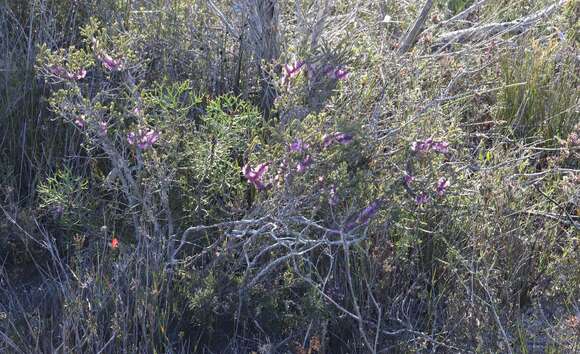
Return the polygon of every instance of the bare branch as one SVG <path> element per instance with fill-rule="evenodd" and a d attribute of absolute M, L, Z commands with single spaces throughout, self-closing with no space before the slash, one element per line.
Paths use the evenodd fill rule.
<path fill-rule="evenodd" d="M 420 14 L 412 25 L 407 31 L 401 42 L 401 43 L 397 52 L 398 55 L 402 55 L 411 49 L 424 24 L 425 24 L 427 17 L 433 5 L 433 0 L 427 0 L 420 13 Z"/>
<path fill-rule="evenodd" d="M 492 23 L 465 29 L 450 32 L 440 35 L 435 42 L 434 48 L 439 48 L 448 45 L 454 42 L 462 42 L 480 40 L 501 33 L 521 33 L 536 24 L 542 19 L 551 15 L 565 3 L 569 0 L 559 0 L 559 1 L 533 14 L 514 21 L 498 23 Z"/>

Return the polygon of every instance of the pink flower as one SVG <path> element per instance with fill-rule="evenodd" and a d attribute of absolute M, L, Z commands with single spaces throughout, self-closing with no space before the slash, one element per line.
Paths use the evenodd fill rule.
<path fill-rule="evenodd" d="M 259 165 L 254 169 L 248 164 L 244 165 L 242 169 L 242 173 L 249 183 L 253 184 L 257 190 L 262 190 L 266 188 L 263 182 L 263 177 L 268 170 L 269 163 L 267 162 Z"/>
<path fill-rule="evenodd" d="M 103 67 L 110 71 L 119 71 L 123 69 L 123 62 L 122 58 L 114 59 L 109 55 L 105 53 L 101 52 L 101 53 L 97 54 L 97 58 L 102 62 Z"/>
<path fill-rule="evenodd" d="M 448 151 L 449 143 L 444 141 L 436 141 L 438 142 L 433 142 L 432 147 L 433 150 L 440 153 L 444 154 L 448 153 Z"/>
<path fill-rule="evenodd" d="M 406 185 L 408 185 L 415 180 L 415 177 L 406 173 L 405 173 L 403 177 L 403 180 Z"/>
<path fill-rule="evenodd" d="M 415 201 L 417 205 L 421 205 L 427 203 L 429 200 L 429 198 L 427 194 L 423 192 L 416 196 Z"/>
<path fill-rule="evenodd" d="M 358 224 L 364 224 L 368 222 L 378 211 L 381 205 L 382 204 L 380 200 L 375 200 L 367 207 L 361 211 L 356 220 Z"/>
<path fill-rule="evenodd" d="M 296 139 L 295 141 L 290 144 L 289 148 L 290 152 L 295 152 L 300 153 L 309 148 L 310 146 L 309 144 L 305 143 L 300 139 Z"/>
<path fill-rule="evenodd" d="M 429 138 L 423 141 L 419 140 L 412 143 L 411 148 L 412 151 L 419 153 L 425 153 L 429 151 L 430 151 L 433 141 L 431 138 Z"/>
<path fill-rule="evenodd" d="M 291 79 L 297 76 L 300 72 L 304 64 L 305 64 L 304 61 L 298 61 L 293 65 L 285 64 L 284 67 L 285 72 L 284 75 L 284 82 L 288 82 Z"/>
<path fill-rule="evenodd" d="M 85 115 L 82 115 L 75 119 L 74 123 L 80 128 L 84 128 L 86 126 Z"/>
<path fill-rule="evenodd" d="M 431 150 L 444 154 L 448 153 L 449 143 L 444 141 L 435 141 L 430 138 L 424 140 L 417 140 L 411 144 L 411 151 L 421 154 L 427 153 Z"/>
<path fill-rule="evenodd" d="M 139 148 L 144 149 L 144 150 L 149 148 L 153 146 L 152 145 L 156 143 L 160 136 L 160 133 L 152 130 L 147 131 L 142 137 L 140 142 L 138 145 Z"/>
<path fill-rule="evenodd" d="M 437 188 L 437 193 L 439 196 L 443 196 L 450 185 L 450 181 L 445 178 L 446 177 L 442 177 L 438 180 L 436 190 Z"/>
<path fill-rule="evenodd" d="M 348 73 L 346 70 L 338 68 L 339 69 L 334 70 L 333 75 L 334 73 L 333 78 L 339 80 L 346 79 L 348 74 Z"/>
<path fill-rule="evenodd" d="M 334 78 L 334 69 L 332 65 L 326 64 L 324 67 L 323 72 L 322 70 L 323 75 L 326 75 L 330 77 L 330 78 Z"/>
<path fill-rule="evenodd" d="M 75 73 L 67 72 L 66 75 L 69 80 L 80 80 L 86 77 L 87 72 L 85 69 L 81 68 L 76 72 Z"/>
<path fill-rule="evenodd" d="M 129 132 L 127 135 L 127 140 L 130 145 L 135 145 L 138 139 L 137 136 L 138 135 L 134 132 Z"/>
<path fill-rule="evenodd" d="M 130 145 L 137 145 L 141 150 L 146 150 L 152 147 L 158 140 L 160 136 L 160 133 L 150 129 L 150 130 L 146 131 L 140 128 L 138 132 L 129 132 L 127 136 L 127 140 Z"/>

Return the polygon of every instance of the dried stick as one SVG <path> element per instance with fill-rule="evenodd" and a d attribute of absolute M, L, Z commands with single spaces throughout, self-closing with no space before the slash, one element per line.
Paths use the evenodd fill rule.
<path fill-rule="evenodd" d="M 445 46 L 453 42 L 465 42 L 471 40 L 478 40 L 501 33 L 520 33 L 539 22 L 540 20 L 549 16 L 569 0 L 559 0 L 559 1 L 533 14 L 514 21 L 498 23 L 492 23 L 465 29 L 450 32 L 440 35 L 435 42 L 434 48 L 440 48 L 441 46 Z"/>
<path fill-rule="evenodd" d="M 404 54 L 411 49 L 424 24 L 425 24 L 427 17 L 433 5 L 433 0 L 427 0 L 420 13 L 420 14 L 412 25 L 407 31 L 405 35 L 402 40 L 397 52 L 399 56 Z"/>

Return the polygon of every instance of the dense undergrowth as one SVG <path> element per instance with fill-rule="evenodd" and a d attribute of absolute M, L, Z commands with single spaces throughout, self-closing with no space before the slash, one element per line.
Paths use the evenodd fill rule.
<path fill-rule="evenodd" d="M 580 260 L 578 256 L 580 217 L 580 158 L 578 1 L 480 0 L 397 1 L 155 0 L 7 0 L 0 9 L 0 353 L 404 353 L 411 352 L 570 353 L 580 351 Z"/>

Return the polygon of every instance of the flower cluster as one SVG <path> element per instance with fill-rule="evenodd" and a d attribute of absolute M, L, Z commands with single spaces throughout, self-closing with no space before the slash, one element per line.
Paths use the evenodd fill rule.
<path fill-rule="evenodd" d="M 119 71 L 123 69 L 124 67 L 124 63 L 122 59 L 120 58 L 114 59 L 109 55 L 103 52 L 99 52 L 98 54 L 97 52 L 97 57 L 101 62 L 104 68 L 105 68 L 110 71 Z"/>
<path fill-rule="evenodd" d="M 87 71 L 83 68 L 77 70 L 77 71 L 73 72 L 66 70 L 63 66 L 57 65 L 53 65 L 48 68 L 49 72 L 53 75 L 63 79 L 74 80 L 80 80 L 86 77 Z"/>
<path fill-rule="evenodd" d="M 99 43 L 97 39 L 93 37 L 92 42 L 93 46 L 93 50 L 95 53 L 97 58 L 102 64 L 104 68 L 110 71 L 119 71 L 124 69 L 124 63 L 123 59 L 119 58 L 115 59 L 108 54 L 103 50 L 99 48 Z"/>
<path fill-rule="evenodd" d="M 323 74 L 330 78 L 330 79 L 339 80 L 347 79 L 348 73 L 345 69 L 338 67 L 333 67 L 329 65 L 327 65 L 323 71 Z"/>
<path fill-rule="evenodd" d="M 310 150 L 312 145 L 301 139 L 295 139 L 288 146 L 288 152 L 294 155 L 295 165 L 290 163 L 290 159 L 286 158 L 279 164 L 279 167 L 272 181 L 279 186 L 284 179 L 284 175 L 295 168 L 295 172 L 299 174 L 305 173 L 315 162 L 315 151 Z M 245 178 L 259 190 L 264 190 L 266 187 L 263 178 L 267 171 L 271 161 L 260 164 L 254 169 L 248 163 L 242 168 L 242 172 Z M 324 135 L 322 141 L 322 147 L 327 148 L 334 144 L 341 144 L 345 145 L 350 143 L 353 139 L 353 135 L 341 132 L 332 133 Z M 331 189 L 331 204 L 335 205 L 339 202 L 336 194 L 336 190 L 333 185 Z M 325 180 L 321 175 L 319 179 L 320 184 Z"/>
<path fill-rule="evenodd" d="M 141 150 L 146 150 L 152 147 L 158 140 L 160 136 L 160 133 L 151 129 L 148 130 L 140 129 L 136 132 L 130 132 L 127 136 L 127 140 L 130 145 L 137 145 Z"/>
<path fill-rule="evenodd" d="M 306 143 L 305 143 L 300 139 L 295 139 L 289 146 L 289 151 L 291 152 L 300 153 L 310 148 L 310 145 Z"/>
<path fill-rule="evenodd" d="M 410 185 L 415 179 L 415 177 L 405 172 L 404 177 L 403 175 L 403 180 L 406 186 Z"/>
<path fill-rule="evenodd" d="M 354 138 L 352 134 L 345 133 L 339 132 L 334 132 L 336 133 L 329 134 L 325 134 L 323 137 L 323 147 L 326 148 L 336 143 L 342 144 L 345 145 L 350 143 L 353 139 Z"/>
<path fill-rule="evenodd" d="M 432 150 L 439 153 L 445 154 L 449 152 L 449 143 L 444 141 L 435 141 L 430 138 L 424 140 L 418 140 L 412 143 L 411 147 L 411 151 L 422 154 L 427 153 Z"/>
<path fill-rule="evenodd" d="M 443 196 L 450 185 L 450 181 L 445 178 L 446 177 L 442 177 L 438 180 L 436 189 L 439 196 Z"/>
<path fill-rule="evenodd" d="M 449 180 L 445 177 L 442 177 L 437 181 L 435 189 L 438 196 L 443 197 L 447 191 L 451 184 Z M 429 195 L 425 192 L 419 192 L 415 197 L 415 204 L 420 205 L 427 203 L 430 199 Z M 405 185 L 409 185 L 411 181 L 415 178 L 407 174 L 405 174 L 403 178 Z"/>
<path fill-rule="evenodd" d="M 427 203 L 429 200 L 429 196 L 424 192 L 422 192 L 415 197 L 415 202 L 417 205 L 421 205 Z"/>
<path fill-rule="evenodd" d="M 74 124 L 76 125 L 80 128 L 84 128 L 85 127 L 87 123 L 85 118 L 87 117 L 85 115 L 81 115 L 76 118 L 75 117 Z"/>
<path fill-rule="evenodd" d="M 297 76 L 300 72 L 305 63 L 304 61 L 298 61 L 292 65 L 286 64 L 284 66 L 284 83 L 290 82 L 289 81 L 289 80 Z"/>
<path fill-rule="evenodd" d="M 344 231 L 349 231 L 353 229 L 358 226 L 367 224 L 370 220 L 379 210 L 382 204 L 381 200 L 378 199 L 374 201 L 360 212 L 357 217 L 354 221 L 347 224 Z"/>
<path fill-rule="evenodd" d="M 262 190 L 266 188 L 266 187 L 263 181 L 264 176 L 268 170 L 269 166 L 268 162 L 259 165 L 254 169 L 248 164 L 244 165 L 242 169 L 242 173 L 249 183 L 253 184 L 257 190 Z"/>

